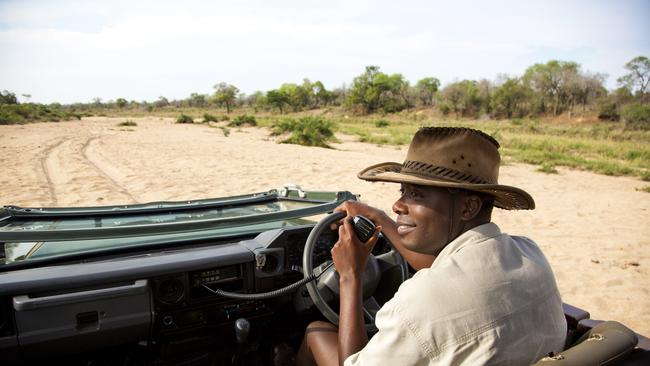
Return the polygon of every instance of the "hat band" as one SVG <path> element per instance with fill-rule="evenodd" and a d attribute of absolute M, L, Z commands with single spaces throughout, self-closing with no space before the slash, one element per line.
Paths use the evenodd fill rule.
<path fill-rule="evenodd" d="M 401 173 L 409 174 L 413 174 L 421 176 L 457 182 L 464 182 L 474 184 L 495 184 L 497 183 L 483 177 L 461 172 L 457 170 L 445 167 L 437 166 L 413 160 L 407 160 L 402 164 Z"/>

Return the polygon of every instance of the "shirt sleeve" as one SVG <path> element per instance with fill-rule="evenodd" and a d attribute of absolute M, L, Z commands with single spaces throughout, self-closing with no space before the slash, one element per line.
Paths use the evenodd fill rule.
<path fill-rule="evenodd" d="M 397 307 L 393 306 L 386 308 L 387 303 L 377 315 L 376 324 L 379 331 L 374 335 L 366 346 L 359 352 L 348 357 L 344 363 L 345 366 L 368 365 L 428 365 L 428 358 L 416 335 L 405 320 L 401 318 Z"/>

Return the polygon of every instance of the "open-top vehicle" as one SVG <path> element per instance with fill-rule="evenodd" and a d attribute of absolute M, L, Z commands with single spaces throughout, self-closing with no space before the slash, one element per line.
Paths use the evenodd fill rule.
<path fill-rule="evenodd" d="M 94 365 L 270 365 L 283 363 L 287 349 L 296 349 L 309 322 L 323 317 L 337 323 L 338 279 L 330 257 L 330 249 L 337 239 L 337 232 L 330 229 L 330 224 L 341 218 L 341 214 L 324 215 L 346 200 L 357 199 L 352 193 L 304 191 L 298 187 L 285 187 L 278 190 L 225 198 L 179 202 L 159 202 L 135 205 L 74 208 L 27 208 L 5 206 L 0 215 L 0 364 L 56 363 Z M 642 364 L 649 361 L 650 342 L 615 322 L 591 329 L 599 323 L 589 319 L 588 313 L 567 305 L 565 309 L 569 326 L 568 345 L 580 339 L 580 345 L 540 362 L 564 364 L 594 364 L 593 357 L 605 358 L 618 364 Z M 413 272 L 387 240 L 382 238 L 375 247 L 364 276 L 364 308 L 368 329 L 372 331 L 375 313 Z M 320 214 L 318 223 L 312 219 Z"/>

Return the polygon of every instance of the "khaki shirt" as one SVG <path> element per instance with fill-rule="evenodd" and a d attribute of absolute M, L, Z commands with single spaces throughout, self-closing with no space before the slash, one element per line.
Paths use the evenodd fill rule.
<path fill-rule="evenodd" d="M 381 308 L 376 317 L 378 331 L 363 350 L 347 358 L 344 365 L 530 365 L 550 352 L 562 351 L 565 340 L 567 327 L 557 286 L 550 266 L 538 246 L 527 238 L 502 234 L 495 224 L 489 223 L 467 231 L 446 246 L 429 268 L 420 270 L 410 279 L 404 282 L 391 300 Z"/>

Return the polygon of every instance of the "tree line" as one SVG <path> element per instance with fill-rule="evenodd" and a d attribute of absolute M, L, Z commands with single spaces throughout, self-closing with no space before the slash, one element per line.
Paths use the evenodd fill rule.
<path fill-rule="evenodd" d="M 355 77 L 350 85 L 328 90 L 322 82 L 305 79 L 300 84 L 286 83 L 265 92 L 259 91 L 249 94 L 241 93 L 236 86 L 225 82 L 216 83 L 211 94 L 192 93 L 188 98 L 170 101 L 162 96 L 152 102 L 128 101 L 122 98 L 104 103 L 97 97 L 92 103 L 74 105 L 81 108 L 87 107 L 144 108 L 150 111 L 168 106 L 205 108 L 216 106 L 224 108 L 228 114 L 235 108 L 249 107 L 256 111 L 294 112 L 331 106 L 340 106 L 358 114 L 381 113 L 393 113 L 412 108 L 430 108 L 439 110 L 442 114 L 462 118 L 517 118 L 547 115 L 554 116 L 567 112 L 591 110 L 596 111 L 601 119 L 617 120 L 626 105 L 640 105 L 647 110 L 650 59 L 639 55 L 624 65 L 628 73 L 618 79 L 618 88 L 609 92 L 604 86 L 606 75 L 584 71 L 578 62 L 553 60 L 529 66 L 521 76 L 500 76 L 495 80 L 456 80 L 442 87 L 438 78 L 432 76 L 423 78 L 412 85 L 401 73 L 386 74 L 377 66 L 367 66 L 362 74 Z M 19 103 L 14 94 L 5 91 L 0 94 L 0 104 Z"/>

